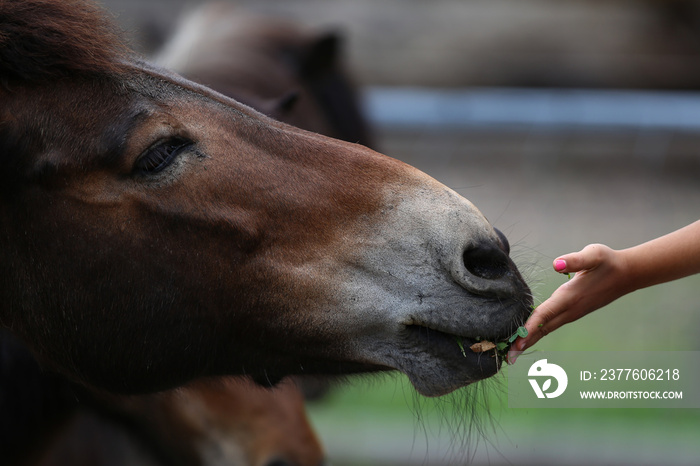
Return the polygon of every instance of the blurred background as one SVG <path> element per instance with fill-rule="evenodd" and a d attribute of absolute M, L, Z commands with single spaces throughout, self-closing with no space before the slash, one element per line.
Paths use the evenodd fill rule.
<path fill-rule="evenodd" d="M 239 0 L 241 10 L 288 18 L 318 31 L 336 30 L 345 36 L 345 56 L 357 84 L 380 151 L 420 168 L 471 200 L 511 240 L 514 258 L 531 285 L 538 303 L 567 279 L 551 271 L 551 259 L 598 241 L 618 249 L 644 242 L 700 218 L 700 1 L 674 0 L 309 0 Z M 401 375 L 353 378 L 307 408 L 333 465 L 477 464 L 482 465 L 658 465 L 698 464 L 700 460 L 700 410 L 565 409 L 543 410 L 508 409 L 506 376 L 439 400 L 419 399 Z M 545 338 L 537 350 L 598 351 L 633 350 L 700 351 L 700 275 L 635 293 Z M 198 2 L 174 0 L 102 0 L 133 39 L 134 46 L 148 55 L 173 32 L 179 15 Z"/>

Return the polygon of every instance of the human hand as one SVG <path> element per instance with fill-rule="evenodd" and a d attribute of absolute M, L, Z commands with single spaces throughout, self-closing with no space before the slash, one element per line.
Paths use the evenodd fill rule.
<path fill-rule="evenodd" d="M 577 253 L 567 254 L 556 259 L 553 263 L 554 270 L 561 273 L 576 273 L 571 279 L 559 287 L 548 299 L 538 306 L 525 324 L 528 333 L 527 337 L 515 339 L 508 354 L 508 361 L 512 364 L 520 353 L 532 346 L 543 337 L 565 324 L 576 320 L 611 302 L 633 290 L 628 276 L 628 267 L 624 254 L 601 244 L 592 244 Z"/>

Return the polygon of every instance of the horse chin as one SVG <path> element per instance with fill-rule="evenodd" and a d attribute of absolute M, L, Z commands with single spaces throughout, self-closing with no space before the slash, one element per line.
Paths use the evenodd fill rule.
<path fill-rule="evenodd" d="M 411 325 L 406 328 L 406 332 L 422 349 L 419 353 L 414 352 L 408 359 L 407 363 L 401 364 L 400 370 L 406 374 L 414 387 L 420 394 L 430 397 L 442 396 L 467 385 L 492 376 L 498 372 L 501 366 L 501 360 L 495 350 L 483 352 L 473 352 L 469 347 L 478 341 L 472 338 L 461 337 L 420 326 Z"/>

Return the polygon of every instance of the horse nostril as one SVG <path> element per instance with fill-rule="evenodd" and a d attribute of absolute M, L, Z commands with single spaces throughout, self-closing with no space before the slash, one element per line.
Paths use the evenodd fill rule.
<path fill-rule="evenodd" d="M 509 242 L 507 238 L 499 229 L 495 228 L 494 229 L 495 231 L 502 243 L 503 249 L 506 255 L 510 255 L 510 246 Z"/>
<path fill-rule="evenodd" d="M 466 250 L 463 254 L 463 261 L 466 268 L 472 275 L 489 280 L 496 280 L 506 275 L 510 269 L 510 264 L 506 253 L 498 247 L 489 245 L 489 246 L 480 245 Z"/>

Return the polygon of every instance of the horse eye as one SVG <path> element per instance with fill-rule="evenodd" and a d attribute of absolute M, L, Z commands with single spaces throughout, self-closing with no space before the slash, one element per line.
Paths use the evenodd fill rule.
<path fill-rule="evenodd" d="M 138 159 L 135 163 L 134 171 L 145 174 L 154 174 L 163 170 L 169 166 L 182 151 L 193 145 L 192 141 L 182 138 L 173 138 L 161 142 L 147 149 Z"/>

